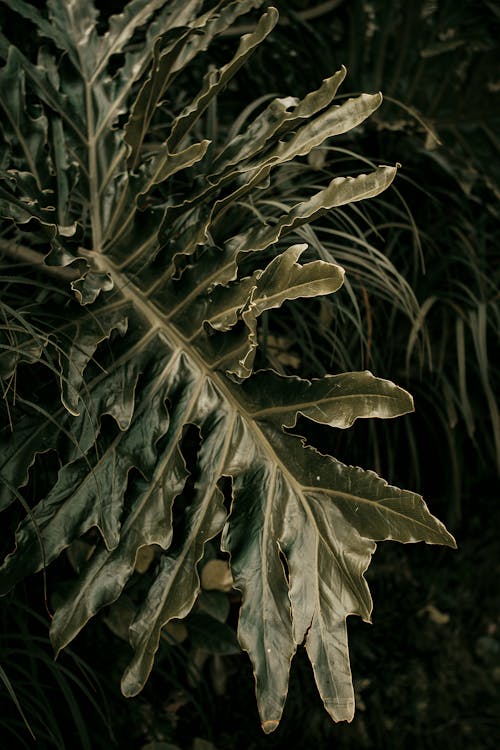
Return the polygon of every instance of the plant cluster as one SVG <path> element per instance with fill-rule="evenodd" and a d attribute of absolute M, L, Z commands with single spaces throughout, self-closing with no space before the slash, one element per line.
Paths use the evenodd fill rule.
<path fill-rule="evenodd" d="M 50 638 L 57 654 L 97 615 L 121 631 L 131 646 L 121 685 L 124 696 L 137 696 L 147 681 L 160 643 L 185 617 L 190 641 L 196 641 L 196 628 L 227 635 L 225 605 L 201 591 L 200 578 L 211 560 L 231 566 L 231 583 L 241 595 L 237 639 L 252 661 L 261 723 L 267 733 L 278 727 L 287 693 L 290 664 L 297 649 L 304 644 L 324 706 L 335 721 L 353 719 L 354 703 L 345 618 L 352 613 L 370 621 L 372 602 L 364 575 L 379 539 L 453 545 L 455 541 L 416 493 L 391 486 L 376 474 L 342 462 L 307 443 L 307 424 L 345 430 L 358 418 L 392 418 L 412 411 L 412 397 L 403 389 L 364 370 L 308 378 L 286 374 L 279 357 L 256 360 L 264 316 L 297 299 L 319 304 L 344 283 L 344 269 L 304 241 L 304 227 L 327 213 L 379 195 L 393 183 L 397 166 L 374 166 L 364 173 L 327 174 L 297 192 L 297 173 L 326 141 L 342 137 L 379 110 L 381 94 L 362 94 L 339 101 L 337 92 L 347 73 L 343 67 L 306 95 L 273 98 L 248 111 L 229 129 L 213 127 L 213 115 L 237 72 L 269 36 L 279 16 L 269 7 L 217 67 L 207 63 L 209 45 L 244 15 L 264 5 L 260 0 L 229 2 L 132 0 L 112 16 L 101 16 L 91 2 L 50 0 L 40 8 L 20 0 L 2 0 L 10 15 L 31 24 L 44 44 L 12 44 L 1 35 L 0 104 L 3 113 L 0 212 L 4 219 L 0 248 L 3 254 L 1 350 L 2 402 L 0 506 L 16 536 L 8 540 L 0 576 L 2 593 L 66 555 L 77 573 L 69 584 L 52 586 L 49 567 Z M 406 295 L 403 305 L 414 305 L 409 286 L 399 282 Z"/>

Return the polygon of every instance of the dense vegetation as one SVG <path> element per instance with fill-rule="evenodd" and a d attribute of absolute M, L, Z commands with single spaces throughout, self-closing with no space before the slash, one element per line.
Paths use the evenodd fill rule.
<path fill-rule="evenodd" d="M 499 122 L 492 67 L 499 21 L 487 2 L 472 16 L 466 3 L 276 3 L 282 18 L 269 11 L 260 22 L 259 2 L 227 3 L 220 15 L 208 16 L 192 30 L 188 16 L 212 4 L 130 2 L 122 18 L 131 23 L 142 7 L 156 10 L 148 25 L 130 31 L 127 45 L 107 47 L 107 70 L 102 61 L 104 33 L 123 44 L 124 24 L 109 15 L 123 10 L 123 3 L 98 3 L 99 15 L 73 15 L 73 3 L 48 2 L 53 21 L 49 28 L 45 4 L 2 0 L 2 557 L 10 553 L 17 524 L 17 555 L 8 557 L 2 570 L 2 726 L 10 747 L 30 747 L 32 730 L 41 748 L 119 746 L 186 749 L 288 747 L 496 748 L 500 644 L 495 529 L 500 519 L 492 485 L 499 467 L 498 371 L 490 356 L 500 327 L 494 255 L 498 232 L 494 125 Z M 320 693 L 329 705 L 328 679 L 349 699 L 350 676 L 339 678 L 338 665 L 321 673 L 306 589 L 315 586 L 308 550 L 317 547 L 328 506 L 316 504 L 321 491 L 333 498 L 342 514 L 328 518 L 322 566 L 332 568 L 332 549 L 356 564 L 340 565 L 337 592 L 349 588 L 340 616 L 355 611 L 369 618 L 369 597 L 361 577 L 374 546 L 368 539 L 411 539 L 425 509 L 415 493 L 395 489 L 394 483 L 422 493 L 458 538 L 459 550 L 381 545 L 367 576 L 375 603 L 374 626 L 348 619 L 357 713 L 352 724 L 333 724 L 318 698 L 306 650 L 300 646 L 306 633 Z M 359 522 L 340 498 L 355 487 L 355 497 L 380 504 L 382 517 L 386 494 L 408 515 L 407 522 L 377 521 L 363 513 Z M 256 430 L 229 426 L 266 414 L 258 429 L 296 478 L 293 490 L 276 492 L 279 470 L 271 468 L 272 452 L 254 445 Z M 280 728 L 266 738 L 260 730 L 251 665 L 236 639 L 251 653 L 258 686 L 261 721 L 274 728 L 282 706 L 274 706 L 287 681 L 286 656 L 297 648 Z M 292 495 L 325 472 L 330 483 L 309 490 L 309 525 L 299 522 Z M 290 592 L 294 620 L 304 622 L 289 640 L 282 596 L 291 581 L 302 589 Z M 451 542 L 443 527 L 429 515 L 427 541 Z M 406 389 L 415 396 L 417 413 L 383 423 L 358 416 L 395 416 L 412 408 Z M 271 623 L 254 615 L 268 585 L 277 606 L 263 611 Z M 48 637 L 48 611 L 56 650 L 80 634 L 54 663 Z M 249 529 L 268 519 L 259 546 L 248 543 Z M 83 102 L 92 81 L 97 128 Z M 268 659 L 262 645 L 272 639 L 284 661 Z M 265 556 L 275 568 L 269 576 L 255 575 Z M 169 13 L 186 12 L 183 28 L 169 23 Z M 334 388 L 353 400 L 354 408 L 334 401 Z M 327 374 L 372 370 L 378 378 Z M 154 502 L 171 509 L 159 526 Z M 391 487 L 348 463 L 388 477 Z M 386 98 L 348 93 L 382 89 Z M 87 489 L 96 476 L 105 498 Z M 170 353 L 183 345 L 181 369 Z M 159 645 L 151 678 L 138 696 Z M 158 75 L 147 75 L 154 50 Z M 24 577 L 54 560 L 43 575 Z M 232 494 L 234 508 L 220 540 Z M 403 162 L 390 188 L 396 170 L 378 165 Z M 287 532 L 280 519 L 296 517 Z M 98 243 L 109 260 L 95 258 Z"/>

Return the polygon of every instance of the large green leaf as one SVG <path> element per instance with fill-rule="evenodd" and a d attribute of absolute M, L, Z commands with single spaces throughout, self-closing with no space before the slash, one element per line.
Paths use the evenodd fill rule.
<path fill-rule="evenodd" d="M 75 265 L 75 299 L 41 339 L 58 377 L 59 401 L 49 394 L 38 404 L 19 395 L 15 423 L 1 430 L 2 508 L 17 498 L 38 453 L 57 450 L 60 466 L 47 491 L 17 528 L 15 548 L 0 567 L 0 589 L 4 591 L 53 560 L 77 538 L 96 527 L 102 539 L 55 611 L 50 632 L 56 652 L 65 647 L 97 612 L 117 600 L 133 575 L 140 548 L 155 545 L 163 551 L 148 573 L 151 583 L 128 632 L 133 654 L 121 682 L 124 695 L 137 695 L 148 678 L 165 624 L 189 614 L 200 590 L 197 568 L 206 542 L 222 532 L 222 550 L 229 553 L 235 585 L 243 594 L 238 636 L 254 665 L 259 709 L 265 732 L 278 724 L 287 692 L 289 665 L 298 645 L 305 643 L 325 706 L 335 720 L 352 719 L 354 705 L 346 633 L 347 614 L 370 618 L 371 599 L 363 576 L 378 539 L 454 544 L 454 540 L 417 494 L 390 486 L 374 473 L 346 465 L 307 446 L 297 432 L 298 415 L 335 428 L 347 428 L 359 417 L 396 417 L 414 408 L 409 393 L 367 372 L 334 375 L 315 380 L 285 377 L 269 370 L 253 371 L 260 315 L 289 301 L 337 292 L 345 275 L 337 264 L 301 258 L 308 246 L 284 242 L 295 229 L 331 209 L 378 195 L 392 183 L 397 167 L 381 166 L 368 174 L 338 177 L 264 226 L 241 208 L 241 199 L 272 180 L 279 166 L 359 124 L 380 105 L 381 95 L 362 95 L 338 105 L 331 103 L 345 74 L 344 68 L 303 99 L 275 99 L 246 131 L 222 146 L 198 138 L 205 110 L 276 24 L 277 11 L 268 8 L 252 33 L 243 37 L 229 63 L 206 74 L 198 94 L 166 125 L 162 142 L 149 142 L 149 128 L 178 74 L 241 13 L 262 3 L 219 2 L 199 15 L 202 3 L 130 2 L 99 36 L 93 3 L 49 2 L 49 20 L 21 0 L 8 0 L 8 5 L 36 23 L 64 54 L 56 59 L 44 52 L 36 66 L 14 48 L 0 74 L 5 141 L 12 158 L 2 178 L 2 213 L 16 222 L 22 237 L 24 223 L 33 218 L 44 232 L 47 265 Z M 188 427 L 196 427 L 200 444 L 186 466 L 182 440 Z M 40 113 L 34 121 L 23 112 L 27 85 Z M 233 496 L 229 515 L 219 481 L 230 477 Z M 50 193 L 59 221 L 47 221 L 43 196 Z M 41 149 L 49 145 L 49 170 L 39 169 Z M 121 66 L 110 75 L 108 64 L 116 53 L 123 53 Z M 241 219 L 236 230 L 223 218 L 238 211 Z M 148 43 L 139 51 L 133 41 L 141 29 Z M 77 226 L 79 245 L 72 241 L 68 226 Z M 71 183 L 60 174 L 72 165 Z M 122 130 L 118 116 L 130 112 Z"/>

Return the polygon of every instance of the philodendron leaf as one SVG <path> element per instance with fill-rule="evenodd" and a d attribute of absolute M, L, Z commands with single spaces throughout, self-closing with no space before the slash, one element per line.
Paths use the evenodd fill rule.
<path fill-rule="evenodd" d="M 289 665 L 298 645 L 305 644 L 325 706 L 335 720 L 352 719 L 354 703 L 346 634 L 347 614 L 370 618 L 371 601 L 364 575 L 377 540 L 420 541 L 454 545 L 454 540 L 417 494 L 393 487 L 372 472 L 346 465 L 309 447 L 298 434 L 298 415 L 333 428 L 347 429 L 357 418 L 392 418 L 413 410 L 409 393 L 367 372 L 338 374 L 311 380 L 282 376 L 270 370 L 253 371 L 259 316 L 291 300 L 313 298 L 338 291 L 345 275 L 339 266 L 306 256 L 306 245 L 293 243 L 295 230 L 328 210 L 378 195 L 392 183 L 397 167 L 380 166 L 368 174 L 340 177 L 264 224 L 242 207 L 269 195 L 281 165 L 360 123 L 380 105 L 381 95 L 364 95 L 337 105 L 332 102 L 345 75 L 344 68 L 303 99 L 275 99 L 245 131 L 222 145 L 202 137 L 204 112 L 276 24 L 277 12 L 270 7 L 249 35 L 244 36 L 228 63 L 208 72 L 190 103 L 162 120 L 161 105 L 177 75 L 242 12 L 261 5 L 261 1 L 208 3 L 132 0 L 100 35 L 94 5 L 50 0 L 48 20 L 21 0 L 9 0 L 8 7 L 31 19 L 64 53 L 56 59 L 40 53 L 38 65 L 13 48 L 0 75 L 7 162 L 1 174 L 0 208 L 29 244 L 26 223 L 34 217 L 46 235 L 45 262 L 85 269 L 71 285 L 77 299 L 65 303 L 52 327 L 54 298 L 41 299 L 35 318 L 44 358 L 58 374 L 53 388 L 42 387 L 33 399 L 17 394 L 12 419 L 0 431 L 0 508 L 8 507 L 26 484 L 37 455 L 55 450 L 61 467 L 47 478 L 48 489 L 17 528 L 15 547 L 0 568 L 0 591 L 41 569 L 93 528 L 101 538 L 54 612 L 50 634 L 56 652 L 65 647 L 96 613 L 120 599 L 133 576 L 140 576 L 144 596 L 130 615 L 128 638 L 133 651 L 121 683 L 124 695 L 136 695 L 146 683 L 166 625 L 186 617 L 200 597 L 199 565 L 207 542 L 222 533 L 222 550 L 230 555 L 229 583 L 243 593 L 238 638 L 254 664 L 259 710 L 265 732 L 278 724 L 287 692 Z M 31 363 L 23 339 L 19 339 L 19 361 Z M 71 165 L 71 180 L 52 174 Z M 22 111 L 26 101 L 34 102 L 36 117 Z M 188 450 L 185 439 L 193 430 L 197 438 Z M 29 308 L 23 312 L 23 325 L 30 331 Z M 63 228 L 46 218 L 53 215 L 63 220 Z M 221 489 L 232 485 L 232 503 Z M 43 154 L 53 155 L 44 171 Z"/>
<path fill-rule="evenodd" d="M 321 261 L 313 261 L 302 266 L 296 262 L 307 246 L 300 243 L 289 248 L 276 258 L 262 271 L 257 271 L 252 276 L 230 286 L 220 286 L 215 290 L 207 307 L 208 325 L 216 330 L 225 331 L 233 327 L 240 320 L 244 320 L 245 326 L 239 337 L 227 338 L 227 346 L 220 349 L 217 364 L 218 368 L 224 367 L 227 372 L 239 380 L 251 375 L 257 342 L 257 318 L 266 310 L 277 308 L 285 301 L 299 298 L 314 297 L 337 291 L 343 283 L 344 271 L 339 266 Z"/>

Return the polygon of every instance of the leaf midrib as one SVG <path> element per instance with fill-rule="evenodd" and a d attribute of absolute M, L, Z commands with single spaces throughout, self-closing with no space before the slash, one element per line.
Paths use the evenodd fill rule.
<path fill-rule="evenodd" d="M 357 399 L 361 397 L 368 398 L 384 399 L 398 401 L 398 395 L 370 393 L 354 393 L 352 394 L 343 394 L 316 399 L 309 401 L 289 404 L 277 407 L 269 407 L 251 412 L 247 412 L 255 419 L 259 419 L 264 415 L 270 415 L 301 411 L 312 407 L 338 400 L 345 401 L 351 399 Z M 362 418 L 362 415 L 355 418 Z M 349 426 L 353 423 L 350 421 Z"/>
<path fill-rule="evenodd" d="M 183 348 L 205 376 L 211 379 L 223 397 L 244 420 L 248 428 L 254 435 L 257 444 L 266 446 L 266 454 L 270 456 L 293 487 L 305 511 L 321 538 L 322 534 L 316 523 L 307 498 L 307 492 L 324 493 L 332 496 L 339 495 L 354 503 L 368 503 L 386 512 L 408 519 L 403 514 L 385 506 L 380 506 L 380 502 L 370 500 L 344 492 L 321 487 L 311 487 L 303 486 L 282 461 L 259 424 L 241 402 L 236 399 L 222 374 L 213 369 L 183 335 L 181 331 L 171 323 L 169 319 L 154 302 L 149 299 L 128 277 L 118 271 L 108 256 L 99 255 L 97 259 L 99 269 L 109 274 L 113 279 L 118 290 L 156 330 L 164 329 L 167 337 L 172 339 L 175 346 Z M 422 522 L 412 518 L 413 523 L 429 530 Z"/>
<path fill-rule="evenodd" d="M 358 495 L 354 495 L 337 489 L 332 489 L 320 487 L 306 486 L 301 487 L 306 492 L 327 494 L 333 497 L 340 496 L 356 503 L 362 503 L 374 507 L 383 512 L 389 514 L 405 519 L 405 521 L 411 520 L 411 522 L 429 531 L 434 534 L 436 530 L 432 526 L 428 526 L 417 519 L 413 518 L 409 519 L 409 517 L 400 512 L 382 504 L 384 499 L 391 500 L 395 498 L 388 497 L 375 500 L 371 500 Z"/>
<path fill-rule="evenodd" d="M 176 347 L 182 347 L 196 363 L 202 373 L 213 381 L 221 394 L 231 405 L 235 413 L 241 414 L 248 428 L 255 436 L 257 444 L 266 446 L 266 454 L 271 456 L 275 465 L 273 476 L 278 468 L 286 478 L 287 482 L 293 486 L 295 493 L 312 525 L 315 529 L 317 543 L 321 542 L 329 549 L 329 545 L 317 523 L 306 494 L 308 489 L 301 484 L 283 463 L 259 425 L 243 405 L 235 399 L 222 376 L 208 365 L 195 348 L 191 346 L 179 330 L 170 323 L 168 319 L 155 304 L 150 300 L 125 276 L 116 270 L 111 261 L 105 256 L 99 256 L 99 264 L 101 268 L 111 275 L 120 291 L 157 330 L 164 328 L 173 339 Z M 272 497 L 267 492 L 264 524 L 265 528 L 269 522 L 272 505 Z M 352 502 L 358 499 L 343 492 L 345 497 L 349 497 Z M 318 492 L 318 488 L 314 488 L 314 492 Z"/>
<path fill-rule="evenodd" d="M 156 330 L 165 329 L 167 337 L 171 337 L 176 347 L 182 347 L 195 362 L 203 374 L 212 380 L 226 401 L 231 404 L 234 411 L 242 415 L 247 426 L 256 437 L 257 444 L 266 445 L 266 452 L 273 457 L 282 472 L 297 489 L 297 493 L 310 513 L 307 501 L 304 496 L 302 486 L 283 463 L 259 425 L 255 422 L 251 413 L 234 396 L 226 382 L 223 375 L 212 368 L 182 334 L 180 330 L 171 323 L 169 319 L 154 302 L 148 299 L 144 293 L 130 280 L 123 274 L 119 272 L 107 256 L 99 255 L 96 259 L 99 269 L 110 275 L 120 293 L 134 305 L 138 311 Z"/>

